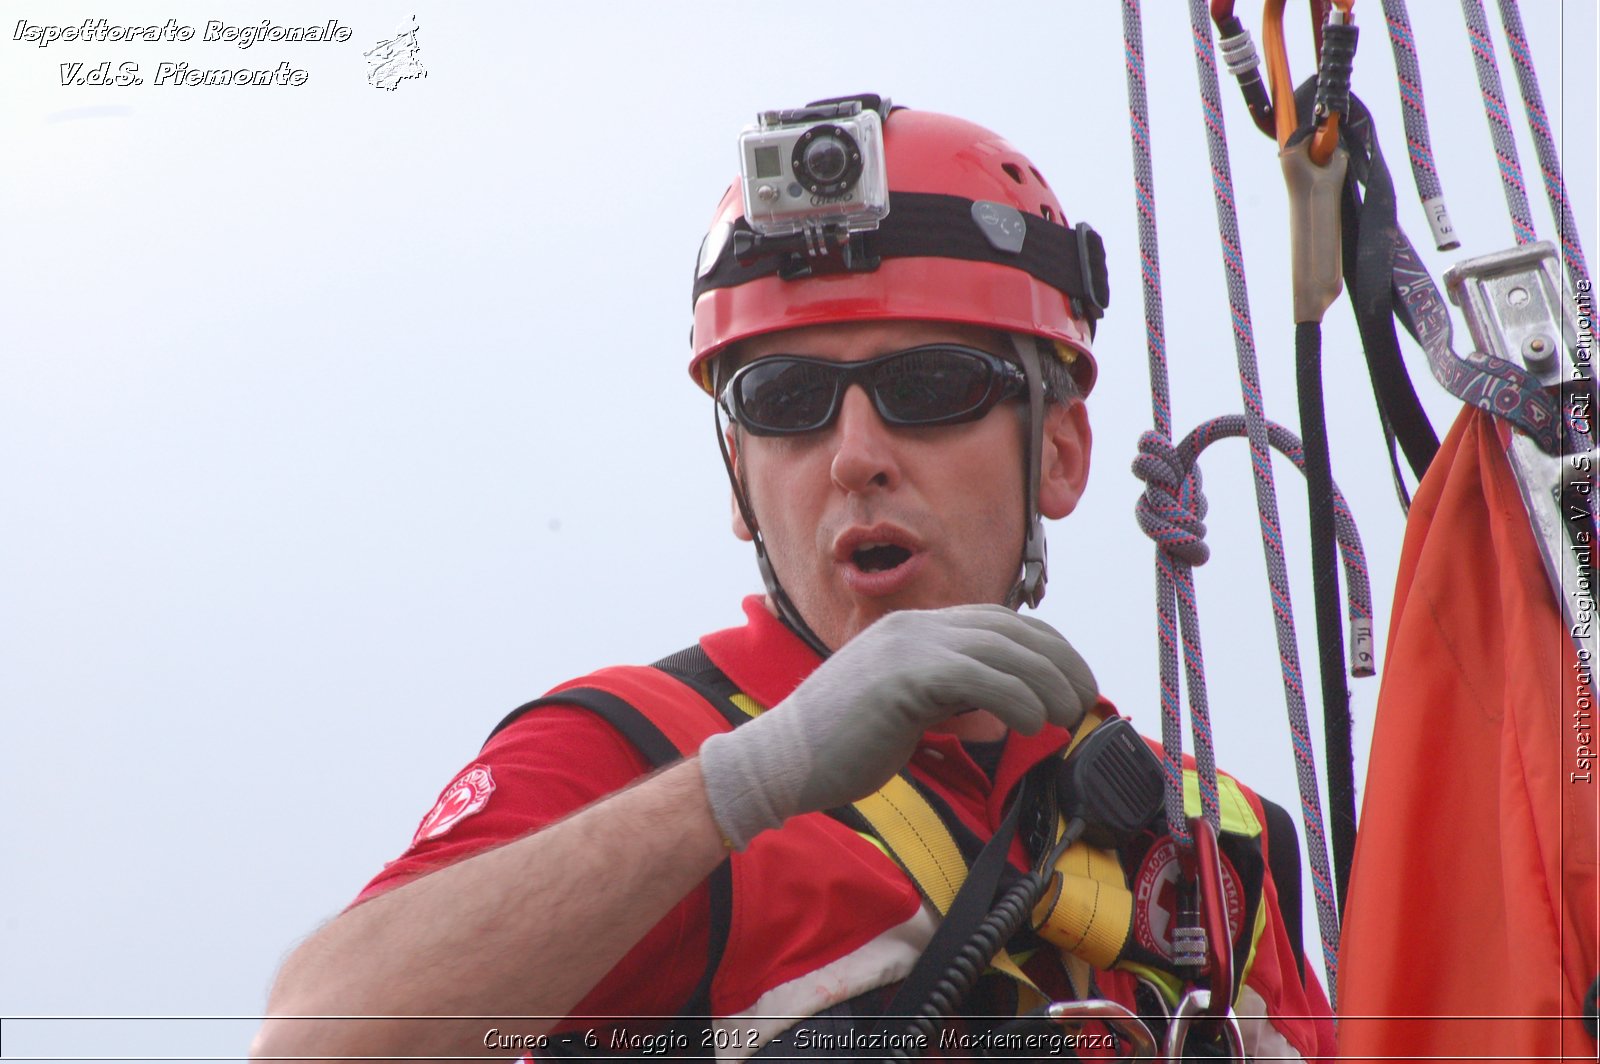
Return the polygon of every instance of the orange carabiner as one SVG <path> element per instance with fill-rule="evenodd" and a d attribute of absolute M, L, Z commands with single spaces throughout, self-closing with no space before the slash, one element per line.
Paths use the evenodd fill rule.
<path fill-rule="evenodd" d="M 1280 149 L 1285 148 L 1296 130 L 1297 114 L 1293 101 L 1294 85 L 1290 71 L 1285 40 L 1283 17 L 1286 0 L 1265 0 L 1263 11 L 1262 44 L 1267 72 L 1267 80 L 1273 105 L 1274 133 Z M 1327 164 L 1339 142 L 1339 114 L 1335 112 L 1319 117 L 1309 150 L 1310 158 L 1320 167 Z M 1353 0 L 1332 0 L 1332 6 L 1338 9 L 1346 22 L 1353 21 Z M 1317 0 L 1313 0 L 1313 18 L 1318 6 Z"/>

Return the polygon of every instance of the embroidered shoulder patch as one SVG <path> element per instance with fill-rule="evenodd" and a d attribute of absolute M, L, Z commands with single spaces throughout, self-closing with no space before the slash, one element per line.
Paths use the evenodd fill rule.
<path fill-rule="evenodd" d="M 1134 933 L 1140 945 L 1170 961 L 1174 958 L 1173 933 L 1178 913 L 1177 893 L 1182 870 L 1175 841 L 1168 835 L 1158 840 L 1144 856 L 1134 882 Z M 1243 930 L 1244 899 L 1241 879 L 1226 854 L 1220 854 L 1224 902 L 1229 931 L 1237 942 Z"/>
<path fill-rule="evenodd" d="M 462 772 L 442 793 L 436 804 L 422 820 L 412 840 L 412 846 L 443 836 L 464 819 L 482 810 L 496 788 L 490 767 L 475 763 Z"/>

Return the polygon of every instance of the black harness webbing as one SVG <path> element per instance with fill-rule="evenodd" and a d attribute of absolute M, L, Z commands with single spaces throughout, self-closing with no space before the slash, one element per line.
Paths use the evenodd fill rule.
<path fill-rule="evenodd" d="M 1266 852 L 1270 873 L 1277 889 L 1280 911 L 1302 983 L 1305 978 L 1305 954 L 1303 945 L 1302 876 L 1298 833 L 1294 820 L 1286 809 L 1258 795 L 1266 820 Z"/>
<path fill-rule="evenodd" d="M 1342 206 L 1344 276 L 1387 441 L 1395 483 L 1403 504 L 1409 506 L 1409 495 L 1400 476 L 1395 448 L 1397 441 L 1416 480 L 1420 481 L 1440 446 L 1402 358 L 1396 325 L 1395 257 L 1399 232 L 1393 183 L 1373 130 L 1370 113 L 1356 96 L 1351 96 L 1342 142 L 1349 152 L 1349 170 Z"/>
<path fill-rule="evenodd" d="M 529 702 L 508 714 L 491 732 L 485 743 L 529 711 L 548 705 L 575 705 L 594 713 L 619 731 L 657 769 L 680 759 L 682 755 L 675 745 L 641 713 L 625 700 L 602 690 L 586 688 L 574 688 Z"/>
<path fill-rule="evenodd" d="M 652 667 L 672 675 L 698 693 L 722 715 L 735 728 L 750 719 L 732 700 L 732 696 L 739 693 L 737 686 L 714 664 L 699 645 L 695 644 L 653 663 Z"/>

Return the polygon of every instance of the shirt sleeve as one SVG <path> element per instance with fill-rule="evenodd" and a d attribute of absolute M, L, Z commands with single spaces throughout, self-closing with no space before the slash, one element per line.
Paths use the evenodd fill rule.
<path fill-rule="evenodd" d="M 652 769 L 642 755 L 613 728 L 591 712 L 577 707 L 553 705 L 531 710 L 493 737 L 476 759 L 457 774 L 419 824 L 410 846 L 380 871 L 356 897 L 353 907 L 434 871 L 535 832 L 624 787 Z M 703 971 L 673 960 L 709 955 L 709 891 L 704 883 L 684 897 L 611 971 L 571 1013 L 575 1017 L 674 1015 L 682 1009 Z"/>

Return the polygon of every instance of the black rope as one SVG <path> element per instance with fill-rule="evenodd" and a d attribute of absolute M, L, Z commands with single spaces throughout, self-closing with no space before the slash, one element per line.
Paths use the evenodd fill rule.
<path fill-rule="evenodd" d="M 1355 789 L 1348 686 L 1345 677 L 1345 650 L 1340 612 L 1340 596 L 1334 510 L 1334 493 L 1322 388 L 1320 323 L 1304 322 L 1296 325 L 1296 361 L 1299 407 L 1308 494 L 1314 598 L 1325 735 L 1325 760 L 1329 794 L 1329 823 L 1335 881 L 1335 893 L 1342 916 L 1346 896 L 1356 828 Z"/>

